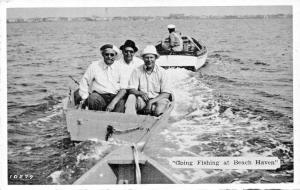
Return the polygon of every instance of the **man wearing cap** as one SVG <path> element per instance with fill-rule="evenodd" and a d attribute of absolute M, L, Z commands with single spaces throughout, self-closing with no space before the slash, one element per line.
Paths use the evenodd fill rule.
<path fill-rule="evenodd" d="M 119 49 L 115 46 L 111 44 L 106 44 L 99 48 L 104 60 L 95 61 L 89 66 L 82 78 L 80 82 L 79 89 L 79 94 L 75 94 L 75 102 L 81 99 L 80 103 L 86 105 L 91 110 L 111 111 L 118 112 L 124 112 L 125 108 L 125 102 L 123 98 L 126 93 L 126 89 L 128 85 L 124 79 L 121 68 L 118 62 L 115 60 L 118 53 L 119 53 Z M 89 88 L 91 93 L 89 95 Z"/>
<path fill-rule="evenodd" d="M 138 112 L 143 112 L 146 114 L 151 114 L 157 116 L 161 115 L 165 110 L 169 104 L 169 99 L 171 92 L 169 88 L 168 79 L 165 70 L 159 66 L 154 63 L 159 56 L 154 45 L 149 45 L 143 50 L 142 54 L 144 65 L 139 66 L 132 72 L 129 83 L 129 96 L 126 105 L 130 106 L 134 105 Z M 126 109 L 127 112 L 127 106 Z"/>
<path fill-rule="evenodd" d="M 175 25 L 171 24 L 168 25 L 169 35 L 169 44 L 171 51 L 178 52 L 178 51 L 182 51 L 183 49 L 183 42 L 180 35 L 177 33 L 176 33 L 175 29 Z"/>
<path fill-rule="evenodd" d="M 134 41 L 130 40 L 126 40 L 124 44 L 120 46 L 120 50 L 122 50 L 123 57 L 121 58 L 120 62 L 123 67 L 122 69 L 126 79 L 125 79 L 127 82 L 128 84 L 130 77 L 133 70 L 134 69 L 141 65 L 145 64 L 144 63 L 141 59 L 133 55 L 138 51 L 138 48 L 136 46 Z"/>

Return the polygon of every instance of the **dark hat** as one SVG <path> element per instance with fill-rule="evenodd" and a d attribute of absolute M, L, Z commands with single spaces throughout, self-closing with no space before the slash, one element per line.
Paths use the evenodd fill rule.
<path fill-rule="evenodd" d="M 126 40 L 124 44 L 125 45 L 120 46 L 120 50 L 121 48 L 122 52 L 125 47 L 129 47 L 133 48 L 134 52 L 137 52 L 138 50 L 138 48 L 136 46 L 134 41 L 130 40 Z"/>

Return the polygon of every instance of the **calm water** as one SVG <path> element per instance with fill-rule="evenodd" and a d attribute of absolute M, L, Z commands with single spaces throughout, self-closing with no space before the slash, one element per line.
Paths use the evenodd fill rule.
<path fill-rule="evenodd" d="M 8 179 L 10 184 L 70 184 L 118 145 L 105 144 L 98 142 L 84 142 L 74 146 L 70 142 L 62 112 L 61 100 L 66 96 L 70 87 L 75 88 L 74 82 L 67 77 L 70 75 L 79 80 L 89 64 L 100 57 L 98 47 L 109 41 L 119 46 L 127 39 L 135 40 L 140 48 L 148 44 L 154 44 L 167 34 L 166 25 L 173 22 L 182 33 L 192 36 L 204 42 L 207 46 L 209 53 L 206 66 L 200 71 L 194 73 L 183 69 L 172 69 L 168 70 L 176 97 L 176 105 L 169 122 L 148 146 L 146 153 L 172 171 L 173 175 L 185 183 L 272 183 L 293 181 L 293 108 L 292 95 L 293 89 L 292 62 L 292 19 L 256 19 L 220 20 L 179 20 L 147 21 L 77 22 L 31 23 L 7 24 L 8 41 L 7 45 L 8 87 L 8 174 L 33 175 L 33 179 L 29 180 Z M 282 167 L 276 171 L 268 170 L 222 170 L 174 169 L 168 163 L 168 158 L 173 156 L 275 156 L 280 158 Z"/>

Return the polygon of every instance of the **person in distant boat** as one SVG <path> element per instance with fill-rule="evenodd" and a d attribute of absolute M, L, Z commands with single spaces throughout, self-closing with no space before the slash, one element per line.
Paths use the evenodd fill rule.
<path fill-rule="evenodd" d="M 126 90 L 129 84 L 127 83 L 119 62 L 115 60 L 120 51 L 117 47 L 111 44 L 106 44 L 99 48 L 104 60 L 95 61 L 89 66 L 82 78 L 79 84 L 79 91 L 75 92 L 74 96 L 76 104 L 80 103 L 87 107 L 91 110 L 110 111 L 119 112 L 124 112 L 125 108 L 125 104 L 124 95 L 126 94 Z M 89 95 L 89 88 L 91 93 Z"/>
<path fill-rule="evenodd" d="M 138 113 L 144 112 L 144 114 L 149 114 L 157 116 L 161 115 L 166 109 L 170 102 L 169 100 L 171 92 L 169 85 L 167 76 L 165 70 L 161 67 L 155 64 L 156 60 L 159 56 L 156 49 L 153 45 L 149 45 L 143 50 L 142 55 L 144 64 L 138 67 L 132 72 L 129 83 L 129 94 L 127 101 L 125 105 L 134 106 Z M 126 114 L 127 112 L 127 106 L 126 108 Z"/>
<path fill-rule="evenodd" d="M 122 71 L 125 75 L 127 83 L 129 82 L 130 77 L 133 70 L 134 69 L 141 65 L 145 64 L 144 63 L 141 59 L 135 56 L 135 54 L 138 50 L 137 46 L 136 46 L 134 41 L 130 40 L 126 40 L 124 44 L 120 46 L 120 50 L 122 50 L 123 57 L 121 58 L 120 62 L 122 66 L 123 66 Z"/>
<path fill-rule="evenodd" d="M 175 52 L 183 51 L 183 40 L 181 39 L 181 35 L 175 31 L 175 25 L 171 24 L 170 24 L 166 27 L 168 27 L 169 35 L 168 39 L 166 40 L 170 43 L 167 44 L 163 43 L 162 45 L 164 48 L 169 50 Z"/>

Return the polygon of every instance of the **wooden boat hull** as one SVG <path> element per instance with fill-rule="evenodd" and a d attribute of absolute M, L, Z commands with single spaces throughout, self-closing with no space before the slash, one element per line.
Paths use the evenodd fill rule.
<path fill-rule="evenodd" d="M 64 111 L 67 123 L 67 127 L 72 141 L 82 141 L 94 139 L 99 140 L 107 140 L 112 138 L 116 140 L 126 141 L 136 146 L 141 145 L 140 150 L 138 150 L 127 145 L 125 145 L 117 149 L 106 156 L 93 167 L 77 180 L 74 184 L 133 184 L 137 183 L 146 184 L 161 184 L 182 183 L 176 180 L 168 171 L 153 160 L 141 152 L 147 143 L 151 135 L 156 133 L 162 126 L 166 124 L 170 114 L 174 106 L 174 96 L 169 97 L 172 100 L 167 109 L 161 116 L 157 117 L 145 115 L 141 115 L 122 113 L 96 111 L 77 109 L 74 105 L 73 94 L 71 93 L 70 97 L 64 100 Z M 108 128 L 113 126 L 114 133 L 110 134 L 108 139 Z M 139 172 L 136 171 L 138 167 Z"/>
<path fill-rule="evenodd" d="M 207 51 L 206 53 L 202 55 L 197 57 L 193 56 L 177 55 L 164 55 L 160 56 L 156 63 L 160 66 L 164 68 L 175 68 L 173 67 L 180 68 L 185 68 L 189 70 L 195 71 L 204 66 L 206 62 L 207 56 Z"/>
<path fill-rule="evenodd" d="M 112 152 L 99 162 L 92 168 L 82 176 L 78 180 L 73 183 L 76 185 L 99 184 L 137 184 L 136 168 L 132 151 L 129 146 L 125 146 Z M 139 163 L 141 178 L 140 180 L 141 184 L 167 184 L 182 183 L 174 178 L 166 169 L 150 158 L 144 154 L 138 151 L 139 158 L 138 163 Z"/>
<path fill-rule="evenodd" d="M 174 102 L 172 100 L 164 114 L 158 117 L 146 115 L 129 114 L 112 112 L 97 111 L 89 110 L 77 109 L 74 104 L 73 96 L 72 95 L 64 101 L 64 112 L 66 119 L 68 132 L 69 132 L 72 141 L 99 140 L 108 140 L 108 137 L 116 140 L 125 141 L 131 143 L 142 142 L 142 139 L 147 140 L 146 136 L 149 136 L 149 134 L 153 133 L 162 126 L 166 124 L 170 114 L 174 106 Z M 109 135 L 109 127 L 113 128 L 114 132 Z M 175 100 L 174 99 L 173 95 L 171 99 Z"/>
<path fill-rule="evenodd" d="M 132 130 L 130 132 L 126 133 L 115 134 L 110 137 L 115 138 L 123 141 L 132 142 L 133 139 L 137 139 L 147 133 L 147 128 L 151 128 L 151 127 L 158 119 L 154 117 L 150 116 L 130 115 L 123 114 L 111 112 L 104 112 L 85 110 L 71 109 L 66 112 L 66 115 L 68 130 L 73 141 L 82 141 L 94 139 L 101 140 L 106 140 L 107 130 L 108 126 L 112 126 L 116 129 L 122 131 L 130 129 Z"/>

